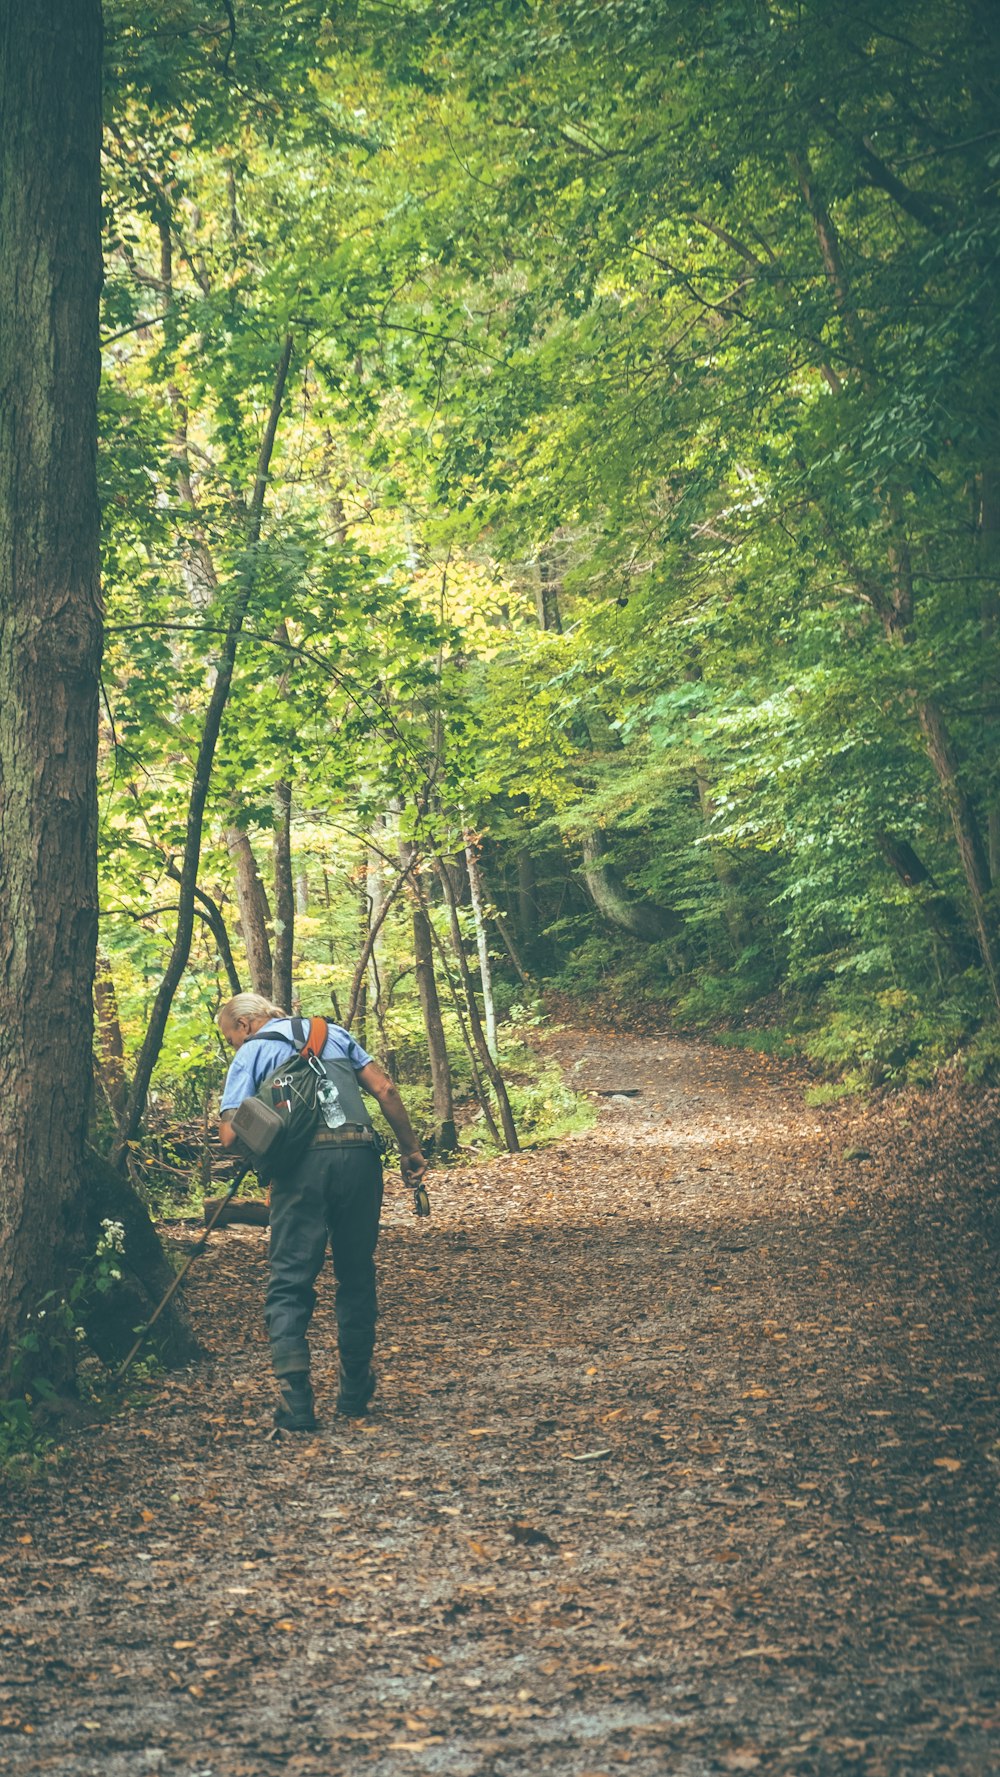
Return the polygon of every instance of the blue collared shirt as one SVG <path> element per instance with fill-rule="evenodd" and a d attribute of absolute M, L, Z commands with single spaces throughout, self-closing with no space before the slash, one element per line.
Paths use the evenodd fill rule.
<path fill-rule="evenodd" d="M 272 1019 L 253 1037 L 247 1038 L 237 1051 L 228 1069 L 221 1100 L 221 1109 L 223 1116 L 254 1094 L 261 1083 L 272 1071 L 298 1051 L 299 1047 L 292 1034 L 291 1020 Z M 345 1029 L 330 1023 L 322 1058 L 346 1058 L 357 1073 L 373 1059 Z M 259 1040 L 264 1031 L 280 1034 L 284 1041 Z"/>

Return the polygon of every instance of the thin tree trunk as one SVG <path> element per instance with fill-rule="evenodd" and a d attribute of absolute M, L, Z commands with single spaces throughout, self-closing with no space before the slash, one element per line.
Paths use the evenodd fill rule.
<path fill-rule="evenodd" d="M 242 985 L 235 963 L 223 915 L 217 903 L 203 889 L 195 888 L 195 899 L 198 904 L 194 910 L 209 927 L 216 942 L 219 956 L 225 970 L 231 992 L 234 996 L 242 991 Z M 172 860 L 167 865 L 166 872 L 173 880 L 180 881 L 180 871 Z"/>
<path fill-rule="evenodd" d="M 973 964 L 977 955 L 977 947 L 965 928 L 955 905 L 947 894 L 938 888 L 931 873 L 910 843 L 883 829 L 875 834 L 880 853 L 902 883 L 919 894 L 921 907 L 929 927 L 944 945 L 955 972 L 962 972 Z"/>
<path fill-rule="evenodd" d="M 101 76 L 102 30 L 98 0 L 49 0 L 44 7 L 13 3 L 0 8 L 0 595 L 0 1105 L 0 1377 L 24 1316 L 59 1278 L 67 1248 L 66 1209 L 80 1179 L 92 1076 L 93 986 L 97 938 L 96 866 L 98 699 L 102 637 L 96 456 L 99 361 Z"/>
<path fill-rule="evenodd" d="M 223 965 L 231 993 L 235 995 L 243 991 L 241 981 L 234 960 L 227 930 L 221 910 L 212 898 L 200 889 L 196 889 L 196 899 L 200 906 L 199 910 L 209 927 L 216 942 L 219 958 Z"/>
<path fill-rule="evenodd" d="M 432 1084 L 436 1139 L 439 1152 L 452 1152 L 458 1145 L 452 1081 L 434 969 L 433 946 L 430 923 L 418 892 L 412 905 L 412 927 L 416 978 L 427 1042 Z M 406 880 L 416 868 L 418 860 L 416 850 L 411 841 L 400 841 L 400 854 L 403 870 L 400 881 Z"/>
<path fill-rule="evenodd" d="M 120 1123 L 126 1112 L 128 1095 L 124 1050 L 116 992 L 109 957 L 98 947 L 94 986 L 94 998 L 100 1059 L 100 1082 L 116 1126 Z"/>
<path fill-rule="evenodd" d="M 475 1045 L 484 1069 L 493 1088 L 499 1108 L 505 1143 L 510 1152 L 519 1151 L 520 1146 L 504 1080 L 488 1045 L 476 1001 L 473 981 L 463 946 L 454 889 L 447 870 L 439 859 L 437 870 L 448 911 L 453 947 L 466 998 L 469 1023 Z"/>
<path fill-rule="evenodd" d="M 227 848 L 235 866 L 235 890 L 239 914 L 239 931 L 246 953 L 252 991 L 273 1000 L 273 963 L 268 931 L 271 915 L 265 889 L 249 837 L 242 829 L 232 827 L 226 830 Z"/>
<path fill-rule="evenodd" d="M 437 1147 L 440 1152 L 452 1151 L 458 1146 L 451 1074 L 435 977 L 430 923 L 422 905 L 414 903 L 412 920 L 416 978 L 426 1033 L 431 1071 Z"/>
<path fill-rule="evenodd" d="M 1000 886 L 1000 760 L 997 739 L 1000 734 L 1000 700 L 997 688 L 997 643 L 1000 636 L 1000 482 L 1000 470 L 991 465 L 983 470 L 980 481 L 980 502 L 978 536 L 979 556 L 982 571 L 986 577 L 981 602 L 981 613 L 988 675 L 986 689 L 991 778 L 987 799 L 987 843 L 991 883 Z"/>
<path fill-rule="evenodd" d="M 189 801 L 182 869 L 180 908 L 170 957 L 154 1005 L 135 1071 L 128 1115 L 115 1156 L 119 1161 L 128 1142 L 135 1138 L 144 1113 L 150 1080 L 163 1038 L 173 998 L 187 964 L 193 928 L 193 911 L 205 808 L 221 721 L 230 690 L 240 636 L 253 588 L 252 555 L 258 546 L 271 459 L 291 358 L 292 335 L 285 338 L 278 364 L 269 417 L 259 453 L 255 484 L 249 508 L 247 531 L 248 559 L 229 608 L 229 617 L 199 747 Z"/>
<path fill-rule="evenodd" d="M 391 1076 L 395 1067 L 395 1055 L 390 1056 L 392 1047 L 386 1025 L 383 986 L 385 949 L 384 942 L 385 899 L 385 857 L 383 851 L 370 844 L 368 849 L 366 885 L 368 908 L 368 995 L 379 1035 L 382 1059 Z"/>
<path fill-rule="evenodd" d="M 539 922 L 535 860 L 530 852 L 522 848 L 517 853 L 518 886 L 517 893 L 518 926 L 521 942 L 527 955 L 532 957 L 537 949 L 539 934 Z"/>
<path fill-rule="evenodd" d="M 293 999 L 293 953 L 295 909 L 291 845 L 291 785 L 286 779 L 275 784 L 274 797 L 275 819 L 273 849 L 274 892 L 273 997 L 278 1005 L 291 1011 Z"/>
<path fill-rule="evenodd" d="M 584 836 L 582 842 L 583 878 L 596 909 L 607 922 L 647 942 L 655 942 L 677 935 L 683 927 L 683 921 L 675 914 L 650 903 L 633 901 L 616 869 L 607 858 L 607 845 L 602 833 L 597 829 Z"/>
<path fill-rule="evenodd" d="M 550 552 L 547 548 L 540 551 L 537 565 L 538 577 L 535 592 L 536 616 L 540 630 L 562 634 L 562 624 L 558 598 L 558 578 Z"/>
<path fill-rule="evenodd" d="M 510 958 L 512 964 L 523 986 L 529 990 L 533 989 L 534 984 L 523 963 L 509 929 L 506 916 L 498 908 L 494 908 L 491 916 Z"/>
<path fill-rule="evenodd" d="M 483 996 L 486 1039 L 491 1054 L 495 1060 L 498 1054 L 497 1024 L 485 913 L 485 898 L 475 836 L 468 830 L 463 830 L 463 840 L 476 933 L 477 947 Z"/>
<path fill-rule="evenodd" d="M 405 865 L 390 889 L 384 894 L 377 914 L 370 920 L 367 933 L 352 980 L 348 1001 L 347 1025 L 350 1026 L 357 1009 L 358 1001 L 367 968 L 380 932 L 390 908 L 415 867 L 417 860 L 416 854 L 411 851 L 410 861 Z"/>
<path fill-rule="evenodd" d="M 442 974 L 447 985 L 462 1039 L 469 1061 L 474 1094 L 480 1106 L 491 1140 L 499 1147 L 502 1142 L 501 1133 L 495 1118 L 486 1085 L 480 1072 L 476 1049 L 468 1030 L 462 1003 L 456 983 L 452 976 L 444 947 L 432 923 L 428 919 L 428 930 L 438 957 Z"/>
<path fill-rule="evenodd" d="M 989 900 L 990 884 L 988 861 L 976 815 L 962 783 L 956 751 L 936 700 L 925 697 L 918 702 L 920 724 L 947 805 L 964 871 L 971 904 L 975 932 L 995 1003 L 1000 1009 L 1000 955 L 997 950 L 995 925 Z"/>
<path fill-rule="evenodd" d="M 448 964 L 448 954 L 433 926 L 432 920 L 428 919 L 427 928 L 440 964 L 440 972 L 448 985 L 449 998 L 455 1011 L 455 1016 L 469 1062 L 469 1072 L 472 1076 L 472 1089 L 483 1116 L 491 1141 L 496 1141 L 497 1149 L 503 1143 L 486 1084 L 480 1072 L 480 1063 L 465 1020 L 465 1014 L 455 981 Z M 414 896 L 422 898 L 418 883 L 414 887 Z"/>
<path fill-rule="evenodd" d="M 378 1017 L 380 1010 L 382 966 L 384 950 L 383 933 L 384 916 L 382 910 L 385 899 L 384 856 L 374 845 L 370 845 L 367 854 L 366 887 L 369 923 L 369 954 L 368 971 L 372 1002 Z"/>
<path fill-rule="evenodd" d="M 293 985 L 294 961 L 295 898 L 291 841 L 291 819 L 292 797 L 291 768 L 286 766 L 285 774 L 275 782 L 273 795 L 274 819 L 272 855 L 273 897 L 274 906 L 273 983 L 277 1003 L 295 1013 L 299 1008 Z M 278 683 L 279 694 L 287 703 L 292 697 L 293 654 L 289 653 Z M 292 645 L 286 621 L 282 619 L 275 629 L 275 641 L 287 648 Z"/>

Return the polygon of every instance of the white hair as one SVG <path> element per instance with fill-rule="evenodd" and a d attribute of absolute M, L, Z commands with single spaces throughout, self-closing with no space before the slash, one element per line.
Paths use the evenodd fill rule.
<path fill-rule="evenodd" d="M 216 1018 L 216 1023 L 221 1029 L 225 1026 L 231 1028 L 242 1018 L 256 1019 L 262 1017 L 269 1019 L 282 1019 L 290 1016 L 287 1012 L 273 1003 L 263 996 L 252 992 L 242 992 L 230 999 L 220 1010 Z"/>

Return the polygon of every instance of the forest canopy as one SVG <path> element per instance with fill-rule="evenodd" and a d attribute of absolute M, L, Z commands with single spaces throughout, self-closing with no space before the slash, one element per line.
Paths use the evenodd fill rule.
<path fill-rule="evenodd" d="M 449 927 L 440 871 L 451 871 L 467 940 L 474 935 L 463 859 L 470 841 L 529 984 L 488 921 L 502 1007 L 528 1007 L 540 982 L 668 1001 L 686 1023 L 778 1022 L 832 1070 L 866 1081 L 936 1067 L 958 1048 L 990 1065 L 1000 987 L 994 879 L 1000 864 L 997 764 L 996 43 L 986 6 L 575 4 L 107 6 L 102 461 L 108 627 L 102 755 L 101 930 L 129 1054 L 139 1045 L 171 945 L 192 775 L 225 631 L 239 611 L 239 636 L 205 804 L 193 946 L 158 1057 L 162 1091 L 202 1090 L 213 1069 L 209 1015 L 228 990 L 225 939 L 241 983 L 276 970 L 282 994 L 347 1012 L 364 933 L 415 847 L 418 860 L 385 921 L 353 1013 L 367 1036 L 420 1069 L 411 909 L 417 891 L 443 941 Z M 252 510 L 258 457 L 284 351 L 290 355 L 260 514 Z"/>

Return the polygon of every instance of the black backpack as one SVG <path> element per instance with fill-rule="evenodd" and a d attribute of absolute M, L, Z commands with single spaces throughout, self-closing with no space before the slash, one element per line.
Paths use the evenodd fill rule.
<path fill-rule="evenodd" d="M 317 1017 L 308 1020 L 292 1019 L 292 1033 L 299 1050 L 265 1077 L 253 1096 L 243 1101 L 234 1112 L 230 1122 L 242 1148 L 260 1171 L 273 1175 L 292 1170 L 310 1146 L 320 1121 L 320 1106 L 316 1092 L 327 1077 L 321 1059 L 329 1027 L 324 1019 Z M 280 1033 L 262 1031 L 256 1034 L 260 1040 L 288 1042 Z"/>

